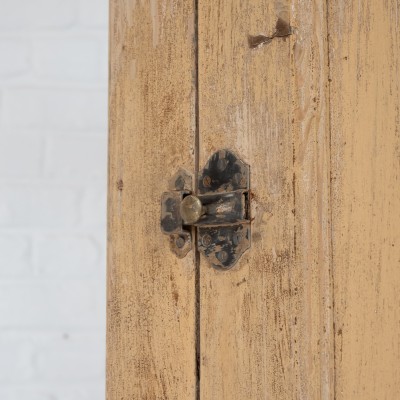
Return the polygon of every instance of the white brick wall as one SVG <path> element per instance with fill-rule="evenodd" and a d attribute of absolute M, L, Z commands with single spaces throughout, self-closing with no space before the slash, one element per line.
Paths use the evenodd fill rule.
<path fill-rule="evenodd" d="M 0 27 L 0 400 L 104 400 L 105 306 L 105 247 L 107 140 L 107 44 L 108 0 L 1 0 Z"/>

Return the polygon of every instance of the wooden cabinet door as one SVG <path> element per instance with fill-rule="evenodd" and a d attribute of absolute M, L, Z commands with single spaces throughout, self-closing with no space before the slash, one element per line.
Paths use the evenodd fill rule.
<path fill-rule="evenodd" d="M 110 0 L 110 102 L 108 245 L 107 400 L 165 399 L 214 400 L 280 399 L 391 400 L 400 399 L 400 8 L 397 1 L 209 0 Z M 171 252 L 168 239 L 160 230 L 161 197 L 174 173 L 181 167 L 196 176 L 214 151 L 230 149 L 251 167 L 251 247 L 230 271 L 217 271 L 195 249 L 181 260 Z"/>

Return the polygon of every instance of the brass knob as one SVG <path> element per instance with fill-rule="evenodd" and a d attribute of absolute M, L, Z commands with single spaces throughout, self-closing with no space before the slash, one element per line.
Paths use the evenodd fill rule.
<path fill-rule="evenodd" d="M 202 204 L 199 198 L 193 195 L 187 195 L 182 201 L 180 207 L 180 213 L 185 225 L 189 225 L 194 224 L 199 221 L 200 217 L 204 214 L 204 209 Z"/>

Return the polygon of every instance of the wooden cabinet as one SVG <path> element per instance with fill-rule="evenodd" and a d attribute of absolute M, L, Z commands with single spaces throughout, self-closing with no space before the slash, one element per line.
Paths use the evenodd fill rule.
<path fill-rule="evenodd" d="M 397 1 L 209 0 L 110 0 L 110 103 L 108 242 L 107 400 L 169 399 L 190 400 L 278 399 L 395 400 L 400 398 L 400 7 Z M 181 167 L 196 176 L 214 151 L 230 149 L 251 167 L 251 247 L 230 271 L 215 270 L 195 249 L 180 260 L 170 251 L 168 239 L 160 230 L 160 198 L 173 174 Z"/>

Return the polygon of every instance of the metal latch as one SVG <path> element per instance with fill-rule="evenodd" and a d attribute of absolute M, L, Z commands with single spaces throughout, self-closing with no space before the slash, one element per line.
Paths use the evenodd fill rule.
<path fill-rule="evenodd" d="M 170 236 L 170 242 L 171 250 L 180 258 L 185 257 L 192 247 L 192 233 L 195 228 L 197 232 L 197 247 L 207 258 L 213 267 L 227 270 L 233 267 L 242 254 L 250 247 L 251 233 L 249 197 L 250 183 L 250 171 L 249 166 L 239 159 L 235 154 L 228 150 L 220 150 L 211 156 L 198 178 L 197 193 L 193 192 L 192 178 L 189 173 L 181 169 L 174 175 L 169 184 L 169 191 L 162 194 L 161 228 L 164 233 Z"/>

